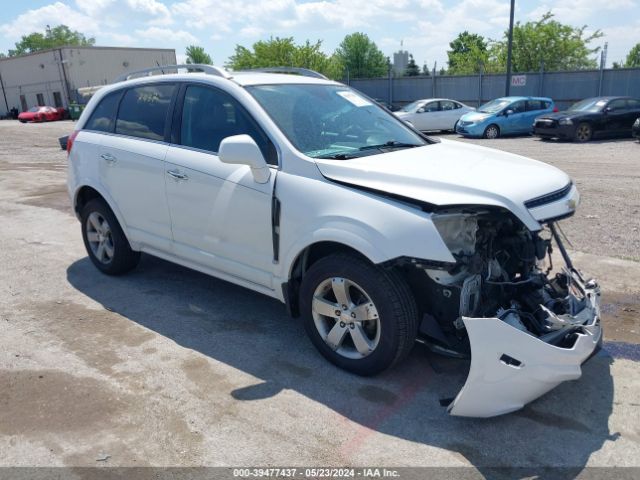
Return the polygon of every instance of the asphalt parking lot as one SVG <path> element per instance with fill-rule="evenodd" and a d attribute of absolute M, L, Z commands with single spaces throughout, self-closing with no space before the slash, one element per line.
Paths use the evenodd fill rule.
<path fill-rule="evenodd" d="M 578 265 L 598 278 L 604 289 L 605 348 L 584 366 L 582 379 L 562 385 L 517 413 L 485 420 L 448 417 L 439 400 L 454 396 L 463 384 L 469 364 L 440 357 L 417 345 L 408 361 L 376 378 L 360 378 L 339 370 L 322 359 L 306 338 L 301 324 L 286 315 L 284 306 L 269 298 L 149 256 L 129 275 L 113 278 L 99 274 L 85 255 L 78 222 L 70 211 L 65 186 L 66 154 L 59 149 L 56 138 L 74 128 L 70 121 L 31 125 L 0 121 L 0 451 L 0 466 L 283 466 L 470 466 L 487 476 L 494 467 L 523 467 L 518 476 L 536 475 L 542 467 L 569 467 L 575 476 L 588 466 L 640 466 L 640 217 L 640 144 L 629 140 L 604 141 L 583 145 L 540 141 L 532 137 L 475 142 L 549 162 L 569 172 L 583 193 L 580 213 L 563 223 Z"/>

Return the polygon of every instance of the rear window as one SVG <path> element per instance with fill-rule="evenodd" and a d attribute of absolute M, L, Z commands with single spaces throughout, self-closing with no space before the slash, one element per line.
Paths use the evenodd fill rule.
<path fill-rule="evenodd" d="M 163 140 L 168 111 L 175 86 L 170 83 L 132 88 L 126 92 L 121 102 L 116 123 L 115 133 L 153 140 Z"/>
<path fill-rule="evenodd" d="M 91 130 L 103 132 L 113 132 L 114 124 L 119 100 L 122 94 L 122 90 L 110 93 L 102 99 L 91 115 L 84 128 L 88 130 Z"/>

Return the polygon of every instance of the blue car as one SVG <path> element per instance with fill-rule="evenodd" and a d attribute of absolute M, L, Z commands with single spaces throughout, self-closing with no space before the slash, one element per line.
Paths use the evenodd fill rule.
<path fill-rule="evenodd" d="M 531 134 L 535 118 L 541 115 L 557 111 L 552 99 L 544 97 L 532 97 L 510 96 L 495 99 L 479 107 L 477 111 L 464 114 L 456 124 L 455 131 L 463 136 L 472 137 L 479 137 L 491 139 L 504 135 Z"/>

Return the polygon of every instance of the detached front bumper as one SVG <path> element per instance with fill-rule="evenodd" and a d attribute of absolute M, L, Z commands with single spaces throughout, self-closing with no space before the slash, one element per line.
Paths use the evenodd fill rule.
<path fill-rule="evenodd" d="M 475 417 L 491 417 L 515 411 L 549 391 L 564 381 L 578 379 L 581 375 L 581 366 L 601 345 L 603 332 L 600 323 L 600 288 L 594 281 L 585 282 L 575 270 L 570 274 L 572 279 L 571 302 L 576 308 L 571 317 L 555 318 L 565 326 L 539 338 L 516 328 L 497 318 L 463 318 L 469 338 L 471 350 L 471 367 L 466 383 L 448 408 L 448 412 L 453 415 Z M 571 334 L 575 340 L 570 348 L 559 347 L 545 341 L 564 333 Z"/>

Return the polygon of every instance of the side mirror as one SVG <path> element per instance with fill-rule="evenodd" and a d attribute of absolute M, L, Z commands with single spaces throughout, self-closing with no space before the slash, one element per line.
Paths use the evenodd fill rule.
<path fill-rule="evenodd" d="M 513 114 L 515 112 L 511 109 L 507 109 L 504 113 L 504 115 L 508 117 L 508 116 Z"/>
<path fill-rule="evenodd" d="M 608 106 L 604 108 L 603 112 L 605 113 L 609 113 L 613 111 L 613 108 L 609 106 Z"/>
<path fill-rule="evenodd" d="M 254 180 L 258 183 L 266 183 L 270 177 L 270 169 L 265 160 L 257 144 L 249 135 L 243 134 L 228 137 L 222 140 L 219 149 L 218 156 L 221 162 L 229 164 L 248 165 L 251 169 Z"/>
<path fill-rule="evenodd" d="M 424 113 L 425 111 L 425 109 L 423 108 L 419 108 L 417 111 L 417 113 Z"/>

